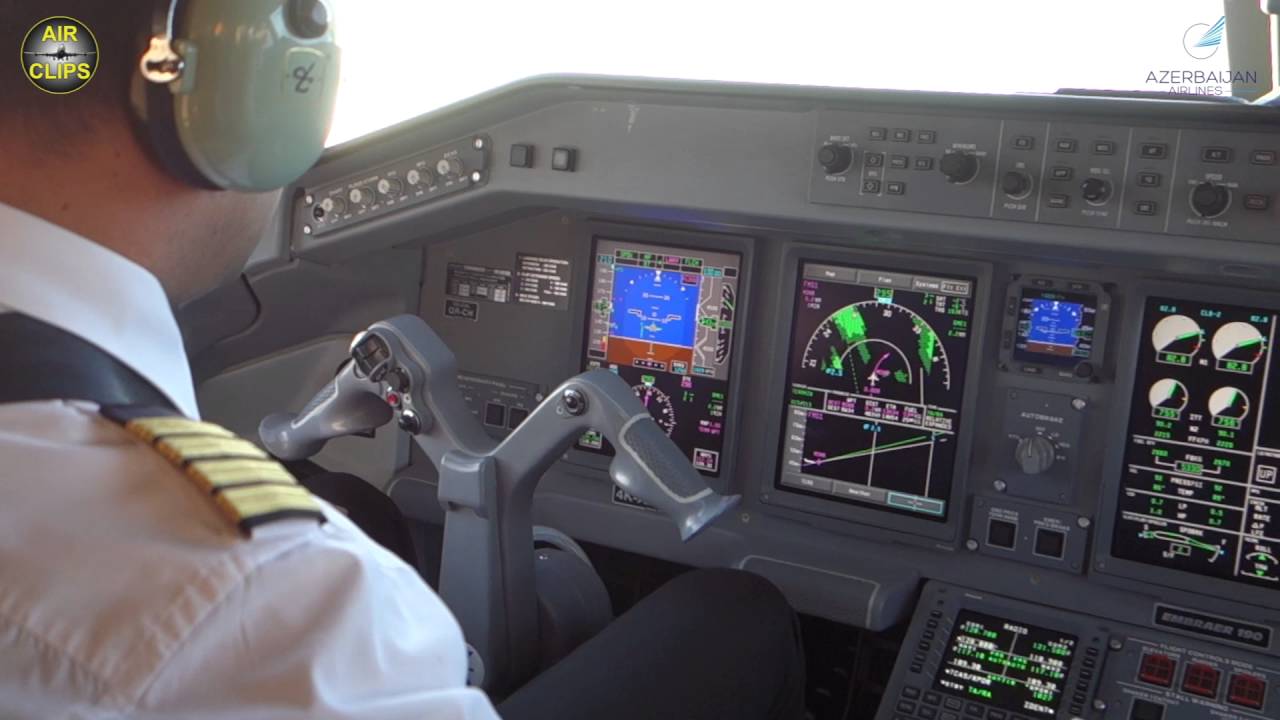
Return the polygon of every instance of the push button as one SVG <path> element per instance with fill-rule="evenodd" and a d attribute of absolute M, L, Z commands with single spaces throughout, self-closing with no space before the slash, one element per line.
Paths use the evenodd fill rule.
<path fill-rule="evenodd" d="M 1065 533 L 1041 528 L 1037 532 L 1034 550 L 1036 555 L 1058 559 L 1063 559 L 1065 547 Z"/>
<path fill-rule="evenodd" d="M 917 132 L 917 143 L 922 144 L 934 144 L 936 141 L 936 132 L 931 130 L 921 130 Z"/>
<path fill-rule="evenodd" d="M 1115 143 L 1111 141 L 1096 141 L 1093 146 L 1093 154 L 1098 155 L 1113 155 L 1115 151 Z"/>
<path fill-rule="evenodd" d="M 1006 521 L 995 519 L 989 521 L 987 543 L 992 546 L 1012 550 L 1016 544 L 1017 525 Z"/>
<path fill-rule="evenodd" d="M 1047 203 L 1050 208 L 1067 208 L 1070 204 L 1070 196 L 1063 194 L 1051 194 L 1048 198 Z"/>
<path fill-rule="evenodd" d="M 1250 164 L 1266 166 L 1275 165 L 1277 158 L 1277 153 L 1273 150 L 1254 150 L 1250 156 Z"/>
<path fill-rule="evenodd" d="M 1135 214 L 1147 216 L 1151 216 L 1156 215 L 1158 207 L 1156 201 L 1145 200 L 1135 202 L 1134 209 Z"/>
<path fill-rule="evenodd" d="M 892 131 L 892 140 L 895 142 L 910 142 L 912 135 L 911 129 L 897 128 Z"/>
<path fill-rule="evenodd" d="M 1062 153 L 1072 153 L 1076 152 L 1077 146 L 1077 141 L 1073 139 L 1061 139 L 1056 142 L 1055 147 L 1056 151 Z"/>
<path fill-rule="evenodd" d="M 1249 210 L 1260 211 L 1264 211 L 1268 209 L 1270 204 L 1270 196 L 1261 194 L 1246 194 L 1244 202 L 1244 207 Z"/>
<path fill-rule="evenodd" d="M 873 127 L 869 129 L 869 139 L 873 141 L 882 141 L 886 139 L 887 135 L 887 129 L 882 127 Z"/>
<path fill-rule="evenodd" d="M 1140 156 L 1144 159 L 1163 159 L 1167 156 L 1168 146 L 1162 143 L 1145 143 L 1140 146 Z"/>
<path fill-rule="evenodd" d="M 1206 147 L 1202 149 L 1202 161 L 1209 163 L 1214 163 L 1223 164 L 1232 162 L 1232 149 L 1225 147 Z"/>
<path fill-rule="evenodd" d="M 1141 187 L 1155 188 L 1160 186 L 1161 182 L 1161 176 L 1159 173 L 1151 172 L 1140 172 L 1137 177 L 1137 184 Z"/>
<path fill-rule="evenodd" d="M 1160 704 L 1140 699 L 1135 699 L 1132 706 L 1129 717 L 1130 720 L 1163 720 L 1165 710 L 1165 706 Z"/>
<path fill-rule="evenodd" d="M 909 159 L 907 156 L 899 155 L 892 155 L 890 158 L 890 167 L 896 169 L 905 169 L 908 167 Z"/>
<path fill-rule="evenodd" d="M 514 407 L 509 409 L 508 418 L 508 426 L 511 430 L 517 428 L 528 416 L 530 412 L 528 409 Z"/>
<path fill-rule="evenodd" d="M 499 403 L 490 402 L 485 405 L 484 418 L 484 424 L 495 427 L 504 427 L 506 423 L 507 407 Z"/>
<path fill-rule="evenodd" d="M 1228 694 L 1228 701 L 1233 704 L 1260 711 L 1264 705 L 1266 690 L 1266 681 L 1259 677 L 1242 674 L 1234 674 L 1230 680 Z"/>
<path fill-rule="evenodd" d="M 573 172 L 576 168 L 577 150 L 572 148 L 557 147 L 553 149 L 552 154 L 551 165 L 552 169 L 558 171 Z"/>
<path fill-rule="evenodd" d="M 862 190 L 863 194 L 880 194 L 881 185 L 879 180 L 868 179 L 863 181 L 862 186 Z"/>
<path fill-rule="evenodd" d="M 878 168 L 884 165 L 884 153 L 867 153 L 865 156 L 865 163 L 867 167 L 874 168 Z"/>
<path fill-rule="evenodd" d="M 933 157 L 923 156 L 921 157 L 916 157 L 914 161 L 914 169 L 919 170 L 932 170 L 934 163 Z"/>
<path fill-rule="evenodd" d="M 534 146 L 527 144 L 513 144 L 510 149 L 509 163 L 512 167 L 529 168 L 533 167 Z"/>
<path fill-rule="evenodd" d="M 1192 663 L 1187 665 L 1183 678 L 1182 690 L 1195 695 L 1212 698 L 1217 696 L 1220 679 L 1220 671 L 1211 666 L 1200 663 Z"/>
<path fill-rule="evenodd" d="M 1018 136 L 1013 139 L 1012 145 L 1015 149 L 1024 150 L 1030 150 L 1034 148 L 1034 138 L 1030 136 Z"/>
<path fill-rule="evenodd" d="M 1053 180 L 1070 180 L 1073 176 L 1073 171 L 1072 167 L 1058 166 L 1051 169 L 1050 175 Z"/>
<path fill-rule="evenodd" d="M 1147 653 L 1142 659 L 1139 671 L 1139 678 L 1142 682 L 1163 687 L 1171 687 L 1177 666 L 1177 662 L 1174 658 L 1158 653 Z"/>
<path fill-rule="evenodd" d="M 892 195 L 904 195 L 906 191 L 906 183 L 899 181 L 888 181 L 885 186 L 886 193 Z"/>

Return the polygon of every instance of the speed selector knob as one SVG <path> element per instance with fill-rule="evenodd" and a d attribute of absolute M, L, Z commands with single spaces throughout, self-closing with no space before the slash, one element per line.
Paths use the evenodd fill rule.
<path fill-rule="evenodd" d="M 972 180 L 977 176 L 980 166 L 979 159 L 970 153 L 962 152 L 944 154 L 939 163 L 939 169 L 949 182 L 957 184 L 963 184 Z"/>
<path fill-rule="evenodd" d="M 1193 188 L 1190 198 L 1191 207 L 1196 214 L 1204 218 L 1214 218 L 1224 213 L 1230 205 L 1231 197 L 1230 189 L 1210 182 L 1202 182 Z"/>
<path fill-rule="evenodd" d="M 1053 464 L 1055 460 L 1056 449 L 1052 442 L 1040 435 L 1034 435 L 1019 439 L 1015 451 L 1015 459 L 1022 472 L 1029 475 L 1036 475 L 1046 472 Z"/>
<path fill-rule="evenodd" d="M 1032 180 L 1025 172 L 1017 171 L 1008 171 L 1002 176 L 1001 187 L 1002 191 L 1008 196 L 1015 199 L 1020 199 L 1025 197 L 1030 194 L 1032 184 Z"/>
<path fill-rule="evenodd" d="M 1092 205 L 1104 205 L 1111 196 L 1111 183 L 1105 179 L 1091 177 L 1083 181 L 1081 185 L 1081 190 L 1082 196 L 1086 202 Z"/>
<path fill-rule="evenodd" d="M 849 146 L 830 143 L 822 146 L 818 153 L 818 162 L 828 175 L 839 175 L 849 170 L 853 161 L 853 151 Z"/>

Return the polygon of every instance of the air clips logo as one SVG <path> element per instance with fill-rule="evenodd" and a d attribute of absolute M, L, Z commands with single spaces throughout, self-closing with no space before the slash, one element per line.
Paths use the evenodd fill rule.
<path fill-rule="evenodd" d="M 1219 53 L 1226 37 L 1226 19 L 1223 15 L 1214 23 L 1197 22 L 1187 27 L 1181 36 L 1181 45 L 1185 55 L 1193 61 L 1187 67 L 1153 70 L 1147 74 L 1146 84 L 1159 86 L 1166 93 L 1181 95 L 1227 96 L 1232 94 L 1233 86 L 1257 85 L 1257 72 L 1252 70 L 1232 69 L 1226 59 L 1226 53 Z"/>
<path fill-rule="evenodd" d="M 53 94 L 68 94 L 81 88 L 91 80 L 98 66 L 98 47 L 96 39 L 86 25 L 70 17 L 56 16 L 39 21 L 30 29 L 23 41 L 21 49 L 21 58 L 24 74 L 36 87 Z"/>

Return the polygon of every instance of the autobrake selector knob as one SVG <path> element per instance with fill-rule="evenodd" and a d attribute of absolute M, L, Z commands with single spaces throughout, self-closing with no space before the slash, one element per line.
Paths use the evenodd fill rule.
<path fill-rule="evenodd" d="M 1222 215 L 1229 207 L 1231 200 L 1230 190 L 1224 186 L 1205 181 L 1195 186 L 1190 194 L 1190 203 L 1193 211 L 1199 216 L 1205 218 L 1212 218 Z"/>
<path fill-rule="evenodd" d="M 1014 170 L 1006 172 L 1002 177 L 1001 188 L 1004 193 L 1011 198 L 1018 199 L 1024 198 L 1029 195 L 1032 187 L 1032 181 L 1029 175 L 1024 172 Z"/>
<path fill-rule="evenodd" d="M 828 175 L 837 175 L 848 171 L 853 161 L 853 152 L 850 146 L 831 143 L 822 146 L 818 153 L 818 161 Z"/>
<path fill-rule="evenodd" d="M 1111 182 L 1100 178 L 1091 177 L 1084 180 L 1081 184 L 1081 190 L 1082 196 L 1086 202 L 1092 205 L 1104 205 L 1111 196 Z"/>
<path fill-rule="evenodd" d="M 1045 437 L 1038 435 L 1033 435 L 1019 439 L 1015 451 L 1015 459 L 1022 472 L 1029 475 L 1036 475 L 1046 472 L 1053 464 L 1055 460 L 1056 449 L 1053 443 Z"/>
<path fill-rule="evenodd" d="M 954 152 L 943 155 L 939 163 L 939 169 L 949 182 L 956 184 L 963 184 L 972 180 L 977 176 L 980 165 L 979 159 L 975 155 L 965 152 Z"/>

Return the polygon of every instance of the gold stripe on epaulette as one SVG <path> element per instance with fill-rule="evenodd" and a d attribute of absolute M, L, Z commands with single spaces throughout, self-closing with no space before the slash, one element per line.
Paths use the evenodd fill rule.
<path fill-rule="evenodd" d="M 187 419 L 182 417 L 158 416 L 130 420 L 124 425 L 125 429 L 145 441 L 152 443 L 156 438 L 177 435 L 198 435 L 222 437 L 234 437 L 233 433 L 215 424 Z"/>
<path fill-rule="evenodd" d="M 178 465 L 204 459 L 219 458 L 252 459 L 267 459 L 266 453 L 248 441 L 234 437 L 217 437 L 194 435 L 180 435 L 160 439 L 154 446 L 167 459 Z"/>
<path fill-rule="evenodd" d="M 247 532 L 257 525 L 288 517 L 307 517 L 323 521 L 324 516 L 320 506 L 305 488 L 297 485 L 253 485 L 227 488 L 213 497 L 222 512 L 243 531 Z"/>
<path fill-rule="evenodd" d="M 215 459 L 191 462 L 186 469 L 186 474 L 200 487 L 208 492 L 216 492 L 223 489 L 242 485 L 257 484 L 275 484 L 296 485 L 298 481 L 282 466 L 273 460 L 241 459 Z"/>

